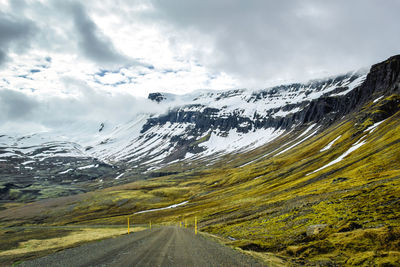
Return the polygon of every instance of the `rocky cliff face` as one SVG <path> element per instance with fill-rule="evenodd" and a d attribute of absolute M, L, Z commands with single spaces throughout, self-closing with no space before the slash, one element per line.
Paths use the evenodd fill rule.
<path fill-rule="evenodd" d="M 400 89 L 400 55 L 396 55 L 380 63 L 376 64 L 372 66 L 370 71 L 365 82 L 361 88 L 357 92 L 363 93 L 366 95 L 370 95 L 374 93 L 380 93 L 382 92 L 386 94 L 398 93 Z"/>
<path fill-rule="evenodd" d="M 313 100 L 310 104 L 302 113 L 306 112 L 303 123 L 312 121 L 317 122 L 326 122 L 330 123 L 352 112 L 356 112 L 366 103 L 380 97 L 387 96 L 400 93 L 400 54 L 385 61 L 372 66 L 364 82 L 343 96 L 325 97 Z M 397 111 L 396 108 L 395 102 L 386 103 L 386 108 L 390 114 L 392 114 Z"/>

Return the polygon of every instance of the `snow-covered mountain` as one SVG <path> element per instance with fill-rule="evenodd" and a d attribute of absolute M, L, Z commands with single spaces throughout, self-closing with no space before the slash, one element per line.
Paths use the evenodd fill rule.
<path fill-rule="evenodd" d="M 187 155 L 176 156 L 175 159 L 187 158 L 194 154 L 206 155 L 211 153 L 229 151 L 233 149 L 256 147 L 258 143 L 264 144 L 266 140 L 270 139 L 273 132 L 277 133 L 290 128 L 292 123 L 285 122 L 284 118 L 292 117 L 302 111 L 313 100 L 322 97 L 344 95 L 362 82 L 367 77 L 365 73 L 355 72 L 333 78 L 311 82 L 307 84 L 294 84 L 270 88 L 262 90 L 251 90 L 241 89 L 217 92 L 213 91 L 198 91 L 187 95 L 153 94 L 160 96 L 154 99 L 154 106 L 159 102 L 167 102 L 169 109 L 166 114 L 142 114 L 136 115 L 124 124 L 110 126 L 103 122 L 97 129 L 90 129 L 86 132 L 75 129 L 67 129 L 63 132 L 47 132 L 18 137 L 3 135 L 0 138 L 3 152 L 0 156 L 3 160 L 7 158 L 28 156 L 33 160 L 46 158 L 54 156 L 93 157 L 106 162 L 115 163 L 121 161 L 146 163 L 155 162 L 168 162 L 168 158 L 181 148 L 182 143 L 194 142 L 208 135 L 208 140 L 203 142 L 197 150 L 189 149 Z M 227 140 L 238 142 L 231 148 L 223 145 Z M 43 152 L 32 153 L 43 148 Z"/>
<path fill-rule="evenodd" d="M 68 193 L 82 189 L 82 183 L 85 189 L 107 186 L 107 181 L 129 181 L 136 177 L 177 162 L 203 161 L 209 163 L 211 159 L 216 160 L 227 154 L 240 153 L 256 149 L 293 131 L 299 132 L 298 138 L 307 136 L 323 129 L 355 109 L 360 104 L 376 92 L 362 87 L 366 84 L 383 82 L 377 66 L 373 66 L 367 77 L 367 71 L 359 71 L 325 79 L 311 81 L 304 84 L 298 83 L 257 90 L 241 89 L 222 91 L 213 91 L 201 90 L 185 95 L 154 93 L 149 95 L 150 105 L 154 105 L 154 113 L 134 114 L 123 123 L 101 122 L 96 128 L 89 125 L 75 125 L 61 130 L 36 133 L 24 136 L 0 135 L 0 176 L 2 185 L 1 194 L 3 199 L 10 199 L 10 190 L 15 187 L 32 189 L 33 184 L 47 183 L 51 185 L 67 184 L 71 187 Z"/>

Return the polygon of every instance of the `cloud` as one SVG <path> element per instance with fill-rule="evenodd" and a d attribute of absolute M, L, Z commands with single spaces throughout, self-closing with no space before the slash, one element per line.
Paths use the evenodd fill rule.
<path fill-rule="evenodd" d="M 338 0 L 293 0 L 283 1 L 261 0 L 247 1 L 233 0 L 205 1 L 185 0 L 142 0 L 66 1 L 48 0 L 34 1 L 0 1 L 0 57 L 0 64 L 8 60 L 13 63 L 0 70 L 0 88 L 42 92 L 44 94 L 70 93 L 71 87 L 66 88 L 61 78 L 65 76 L 84 81 L 94 90 L 115 91 L 144 96 L 150 92 L 163 91 L 181 94 L 200 88 L 221 89 L 236 87 L 265 87 L 273 84 L 302 81 L 357 69 L 380 61 L 399 52 L 400 35 L 397 28 L 400 22 L 397 12 L 400 8 L 400 2 L 396 0 L 356 0 L 352 1 Z M 50 55 L 52 62 L 42 62 Z M 29 70 L 39 69 L 35 74 Z"/>
<path fill-rule="evenodd" d="M 0 7 L 3 11 L 0 15 L 0 55 L 7 53 L 5 46 L 8 49 L 12 43 L 23 44 L 25 45 L 32 44 L 30 48 L 33 52 L 42 51 L 75 57 L 79 57 L 79 61 L 88 60 L 99 65 L 113 68 L 127 64 L 132 65 L 146 65 L 141 62 L 124 54 L 115 46 L 114 42 L 93 19 L 93 10 L 89 10 L 96 2 L 87 2 L 83 3 L 75 0 L 59 1 L 55 0 L 41 1 L 31 1 L 17 0 L 8 2 L 0 2 Z M 30 42 L 25 42 L 29 39 Z"/>
<path fill-rule="evenodd" d="M 0 66 L 6 59 L 6 53 L 1 50 L 0 51 Z"/>
<path fill-rule="evenodd" d="M 90 59 L 95 61 L 99 63 L 120 63 L 127 62 L 128 59 L 116 51 L 116 50 L 110 39 L 100 31 L 95 23 L 91 19 L 85 11 L 84 7 L 78 3 L 72 3 L 71 8 L 72 14 L 75 27 L 76 27 L 79 38 L 79 45 L 84 55 Z"/>
<path fill-rule="evenodd" d="M 166 1 L 152 0 L 154 10 L 148 13 L 149 19 L 159 20 L 161 25 L 169 25 L 165 32 L 172 31 L 177 32 L 178 41 L 174 40 L 174 44 L 191 43 L 196 51 L 200 62 L 211 70 L 217 71 L 221 70 L 237 78 L 245 85 L 253 80 L 260 87 L 264 81 L 284 79 L 303 80 L 355 69 L 375 63 L 399 52 L 400 35 L 395 25 L 400 25 L 400 18 L 397 13 L 400 8 L 400 2 L 392 0 L 383 2 L 378 0 L 332 1 L 307 0 L 273 1 L 258 0 L 252 1 L 230 0 L 215 1 L 211 0 L 198 1 L 194 0 L 181 1 L 177 0 Z"/>
<path fill-rule="evenodd" d="M 68 132 L 68 129 L 74 128 L 89 128 L 95 134 L 101 122 L 106 122 L 111 128 L 135 118 L 137 115 L 145 113 L 149 114 L 165 112 L 169 107 L 162 104 L 160 105 L 144 98 L 138 98 L 126 93 L 120 92 L 116 92 L 112 93 L 107 91 L 94 89 L 84 81 L 76 79 L 72 77 L 65 77 L 61 80 L 70 94 L 56 95 L 46 95 L 34 93 L 29 93 L 5 89 L 0 89 L 0 133 L 15 134 L 28 134 L 40 131 L 59 131 L 63 132 L 67 135 L 73 135 L 73 132 Z"/>
<path fill-rule="evenodd" d="M 23 93 L 12 90 L 0 90 L 0 120 L 4 121 L 11 120 L 29 120 L 33 110 L 39 106 L 38 102 L 34 99 L 30 97 Z"/>
<path fill-rule="evenodd" d="M 16 0 L 0 1 L 0 111 L 0 128 L 2 132 L 8 127 L 12 132 L 18 128 L 28 131 L 61 128 L 76 123 L 95 126 L 105 120 L 117 123 L 141 112 L 151 112 L 156 108 L 166 108 L 133 96 L 147 96 L 148 92 L 161 91 L 180 94 L 203 88 L 220 89 L 236 87 L 265 87 L 273 84 L 302 81 L 345 72 L 376 63 L 399 52 L 400 1 L 396 0 L 289 0 L 285 1 L 263 0 L 244 1 L 240 0 L 167 0 L 106 0 L 102 1 L 50 0 L 32 1 Z M 3 64 L 8 61 L 13 64 Z"/>
<path fill-rule="evenodd" d="M 31 38 L 35 32 L 35 28 L 34 23 L 25 19 L 18 19 L 12 16 L 0 12 L 0 66 L 7 60 L 9 52 L 21 52 L 26 50 L 29 46 Z"/>

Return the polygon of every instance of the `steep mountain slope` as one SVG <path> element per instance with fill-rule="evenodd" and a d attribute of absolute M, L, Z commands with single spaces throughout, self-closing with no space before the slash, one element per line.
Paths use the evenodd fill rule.
<path fill-rule="evenodd" d="M 176 223 L 187 220 L 191 226 L 196 215 L 201 230 L 220 236 L 227 244 L 257 253 L 263 257 L 277 256 L 288 265 L 336 266 L 349 265 L 380 266 L 399 266 L 400 259 L 400 136 L 400 56 L 395 56 L 372 67 L 362 84 L 343 95 L 332 95 L 310 100 L 304 108 L 293 113 L 290 117 L 296 127 L 285 128 L 281 125 L 258 127 L 262 131 L 269 129 L 277 134 L 264 143 L 248 149 L 240 144 L 230 154 L 218 149 L 211 153 L 204 150 L 186 159 L 162 165 L 153 174 L 158 177 L 83 194 L 22 205 L 15 207 L 5 205 L 0 214 L 2 225 L 16 225 L 28 223 L 49 224 L 123 224 L 129 215 L 136 223 Z M 237 133 L 239 128 L 211 123 L 213 131 L 200 132 L 199 147 L 210 141 L 224 131 L 229 139 L 232 129 Z M 175 120 L 183 121 L 187 119 L 171 109 L 172 116 L 163 115 L 144 121 L 159 130 L 160 125 L 170 125 Z M 197 116 L 186 122 L 196 124 Z M 245 136 L 254 132 L 252 127 L 247 133 L 239 132 Z M 145 129 L 141 134 L 149 133 Z"/>
<path fill-rule="evenodd" d="M 124 160 L 145 164 L 149 162 L 156 163 L 167 163 L 176 159 L 199 158 L 217 153 L 223 153 L 235 151 L 246 150 L 257 147 L 278 136 L 285 130 L 293 128 L 297 124 L 302 123 L 301 113 L 311 101 L 322 96 L 333 95 L 339 95 L 361 83 L 366 76 L 362 74 L 355 73 L 321 81 L 315 81 L 305 85 L 297 84 L 276 87 L 260 91 L 242 90 L 235 90 L 223 92 L 209 92 L 183 96 L 172 96 L 172 101 L 184 103 L 177 107 L 173 107 L 165 114 L 149 118 L 142 127 L 140 136 L 136 139 L 132 140 L 133 148 L 126 154 L 119 152 L 118 155 L 125 155 Z M 151 143 L 157 146 L 157 150 L 152 148 L 142 149 L 147 142 Z M 236 143 L 235 147 L 228 147 L 225 143 Z M 163 101 L 168 101 L 169 96 L 165 96 Z M 158 146 L 157 143 L 163 143 L 164 146 Z M 146 143 L 139 142 L 144 138 Z M 146 154 L 147 150 L 152 152 Z M 125 147 L 123 152 L 127 151 Z M 148 157 L 153 155 L 157 157 Z"/>
<path fill-rule="evenodd" d="M 1 200 L 26 200 L 64 195 L 105 187 L 139 178 L 143 179 L 143 172 L 159 169 L 172 163 L 183 161 L 199 168 L 216 161 L 221 160 L 221 156 L 253 150 L 308 122 L 314 121 L 320 126 L 328 125 L 347 112 L 346 106 L 335 107 L 342 101 L 328 102 L 332 98 L 342 98 L 363 82 L 366 76 L 365 72 L 355 72 L 332 78 L 311 82 L 307 84 L 292 84 L 255 91 L 242 89 L 218 92 L 210 91 L 201 91 L 181 96 L 159 93 L 150 95 L 154 105 L 165 112 L 150 114 L 136 114 L 126 123 L 117 125 L 107 122 L 101 123 L 98 129 L 89 129 L 84 125 L 74 125 L 66 129 L 15 137 L 4 134 L 0 136 L 1 192 Z M 164 175 L 161 171 L 148 175 L 153 176 Z"/>

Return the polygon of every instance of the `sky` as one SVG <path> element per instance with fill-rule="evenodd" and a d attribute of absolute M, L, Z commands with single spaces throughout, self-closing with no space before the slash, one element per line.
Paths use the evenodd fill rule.
<path fill-rule="evenodd" d="M 297 82 L 334 75 L 366 67 L 399 53 L 400 0 L 287 0 L 283 1 L 267 0 L 184 0 L 104 0 L 100 1 L 46 0 L 0 0 L 0 130 L 6 131 L 25 124 L 25 128 L 40 130 L 53 127 L 63 121 L 104 117 L 110 120 L 153 109 L 145 98 L 151 92 L 165 92 L 183 94 L 199 89 L 262 88 L 284 83 Z"/>

